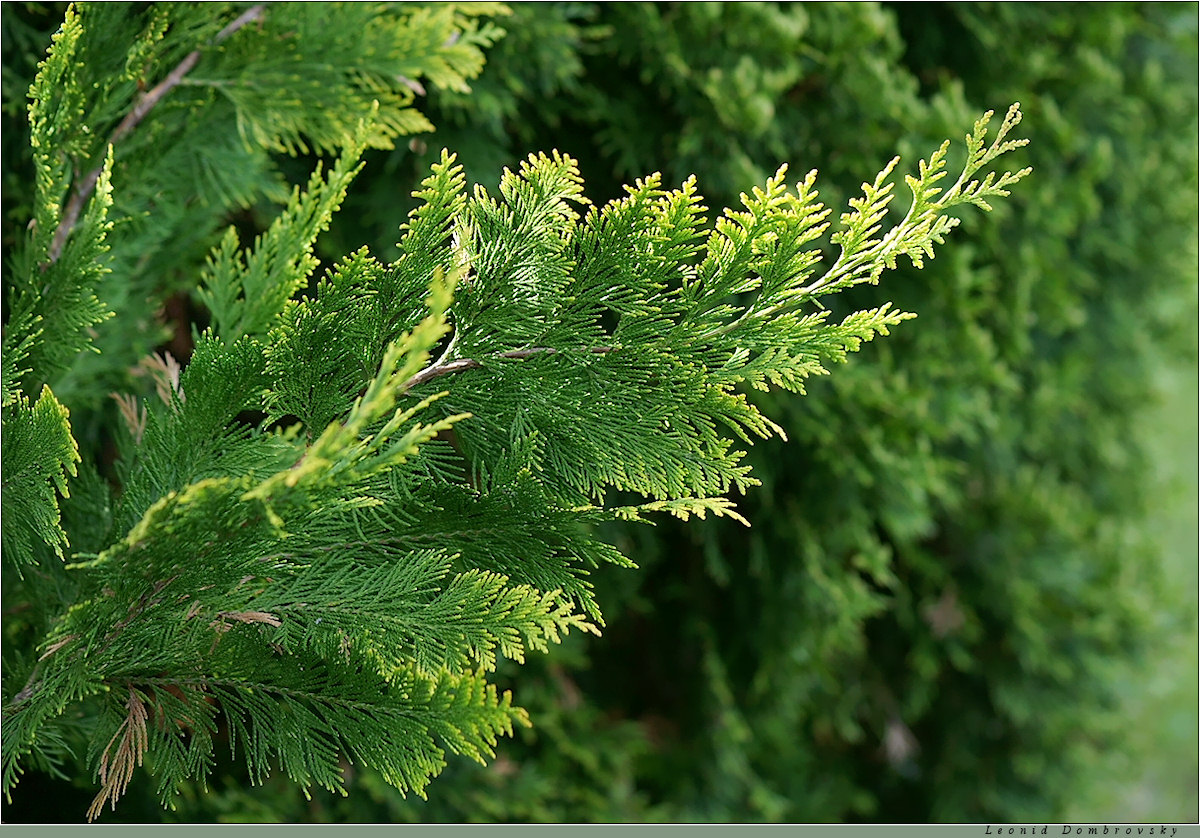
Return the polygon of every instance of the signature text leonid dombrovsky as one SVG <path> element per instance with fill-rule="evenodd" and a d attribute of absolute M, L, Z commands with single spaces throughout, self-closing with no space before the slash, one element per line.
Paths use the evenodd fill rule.
<path fill-rule="evenodd" d="M 1024 835 L 1127 836 L 1176 836 L 1177 827 L 1169 825 L 1082 825 L 1062 824 L 1054 826 L 1053 830 L 1050 825 L 999 826 L 986 825 L 984 834 L 991 836 Z M 1056 831 L 1061 826 L 1061 832 Z"/>

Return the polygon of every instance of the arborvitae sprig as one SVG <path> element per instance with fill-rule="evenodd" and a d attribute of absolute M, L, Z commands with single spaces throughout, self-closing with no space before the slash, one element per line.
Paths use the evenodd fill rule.
<path fill-rule="evenodd" d="M 354 145 L 389 149 L 400 135 L 433 128 L 416 106 L 427 87 L 463 91 L 483 65 L 483 50 L 502 33 L 487 18 L 507 13 L 501 4 L 336 4 L 79 4 L 72 5 L 30 89 L 30 140 L 37 190 L 27 211 L 36 235 L 17 245 L 8 292 L 13 316 L 5 336 L 5 356 L 19 348 L 27 333 L 17 316 L 34 303 L 12 298 L 24 284 L 41 289 L 41 273 L 65 271 L 71 276 L 90 258 L 96 273 L 88 283 L 84 272 L 61 291 L 89 301 L 98 275 L 108 268 L 103 305 L 93 300 L 87 308 L 51 293 L 37 303 L 45 338 L 32 361 L 42 379 L 25 383 L 32 394 L 45 381 L 62 397 L 86 396 L 93 405 L 113 389 L 129 387 L 125 371 L 163 339 L 154 317 L 155 304 L 194 283 L 194 274 L 231 210 L 248 210 L 261 201 L 285 203 L 290 192 L 274 154 L 296 154 L 311 150 L 335 154 Z M 116 203 L 106 213 L 118 226 L 119 245 L 102 259 L 86 226 L 106 220 L 89 208 L 105 201 L 108 181 L 115 186 Z M 104 349 L 103 360 L 79 352 L 90 344 Z M 120 323 L 101 323 L 107 312 L 120 312 Z M 355 130 L 366 119 L 369 126 L 365 136 Z"/>
<path fill-rule="evenodd" d="M 453 156 L 445 153 L 424 183 L 390 265 L 360 250 L 330 268 L 312 291 L 293 299 L 315 266 L 311 245 L 344 195 L 365 138 L 394 131 L 386 118 L 348 138 L 345 124 L 324 124 L 344 153 L 327 178 L 317 173 L 249 249 L 228 234 L 210 257 L 200 293 L 214 315 L 185 368 L 165 357 L 145 363 L 157 380 L 157 398 L 123 398 L 121 493 L 97 549 L 69 554 L 56 618 L 18 674 L 5 673 L 3 744 L 6 793 L 30 760 L 52 761 L 70 741 L 96 771 L 100 788 L 88 817 L 116 801 L 141 765 L 155 774 L 167 804 L 183 783 L 208 776 L 219 730 L 258 781 L 276 764 L 301 786 L 342 787 L 342 759 L 374 766 L 397 788 L 420 794 L 451 752 L 482 760 L 525 714 L 487 681 L 501 657 L 519 661 L 573 630 L 594 632 L 604 622 L 586 575 L 603 563 L 632 564 L 589 526 L 608 519 L 643 520 L 654 514 L 738 516 L 725 493 L 755 485 L 740 444 L 781 431 L 744 398 L 739 386 L 801 388 L 803 380 L 910 316 L 884 305 L 829 324 L 824 311 L 803 311 L 815 297 L 880 274 L 901 253 L 929 254 L 950 226 L 945 210 L 999 193 L 1024 172 L 967 183 L 992 158 L 980 151 L 986 121 L 975 128 L 961 185 L 934 201 L 944 150 L 912 182 L 915 210 L 882 235 L 890 166 L 844 220 L 843 259 L 814 284 L 826 216 L 811 174 L 793 191 L 780 172 L 709 226 L 694 179 L 671 191 L 650 175 L 604 208 L 589 205 L 575 161 L 563 154 L 533 155 L 502 177 L 496 196 L 479 187 L 469 196 Z M 5 413 L 5 502 L 23 511 L 14 530 L 5 516 L 5 560 L 49 564 L 78 534 L 62 530 L 51 483 L 65 491 L 76 453 L 63 410 L 47 392 L 34 408 L 18 393 Z M 68 259 L 70 248 L 103 244 L 103 212 L 72 232 L 60 263 L 88 282 L 96 260 Z M 301 130 L 279 114 L 278 139 L 287 149 Z M 82 702 L 90 712 L 81 731 L 68 712 Z M 91 480 L 71 485 L 107 497 Z"/>
<path fill-rule="evenodd" d="M 359 168 L 347 161 L 355 161 L 362 152 L 361 143 L 341 157 L 326 181 L 318 167 L 303 192 L 297 187 L 284 210 L 246 253 L 238 252 L 239 241 L 233 228 L 229 228 L 210 258 L 204 284 L 198 296 L 211 313 L 213 328 L 230 339 L 263 332 L 306 280 L 318 263 L 312 252 L 313 245 L 344 198 L 346 190 Z"/>
<path fill-rule="evenodd" d="M 71 434 L 67 410 L 55 398 L 47 386 L 32 407 L 23 395 L 18 397 L 4 424 L 5 449 L 2 468 L 5 506 L 3 534 L 3 554 L 18 565 L 35 563 L 38 552 L 34 548 L 34 539 L 40 539 L 61 558 L 69 541 L 60 524 L 57 494 L 69 496 L 67 475 L 74 476 L 79 459 L 78 448 Z"/>

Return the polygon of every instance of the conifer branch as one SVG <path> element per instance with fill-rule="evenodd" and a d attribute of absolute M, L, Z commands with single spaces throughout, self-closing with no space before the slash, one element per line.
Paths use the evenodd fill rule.
<path fill-rule="evenodd" d="M 190 53 L 156 86 L 142 95 L 134 107 L 121 121 L 107 140 L 106 146 L 113 146 L 130 133 L 148 114 L 163 97 L 183 81 L 184 77 L 195 67 L 201 57 L 201 49 L 196 49 Z M 49 247 L 47 265 L 52 264 L 60 257 L 66 241 L 77 222 L 83 206 L 92 193 L 103 169 L 103 165 L 95 168 L 85 176 L 69 201 Z M 251 7 L 220 31 L 210 43 L 217 46 L 245 25 L 260 18 L 266 5 L 261 3 Z"/>
<path fill-rule="evenodd" d="M 440 361 L 422 370 L 411 377 L 400 387 L 401 392 L 406 392 L 415 387 L 441 376 L 484 367 L 482 362 L 468 357 L 449 362 Z M 527 349 L 507 351 L 492 357 L 511 359 L 524 359 L 542 354 L 556 354 L 559 350 L 549 347 L 535 347 Z M 606 354 L 614 351 L 614 347 L 590 347 L 586 351 L 596 354 Z"/>

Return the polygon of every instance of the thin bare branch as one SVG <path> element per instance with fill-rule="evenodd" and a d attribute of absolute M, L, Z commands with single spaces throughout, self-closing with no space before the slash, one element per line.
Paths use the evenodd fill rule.
<path fill-rule="evenodd" d="M 38 659 L 39 662 L 46 659 L 67 644 L 76 639 L 79 636 L 75 634 L 71 634 L 52 644 Z"/>
<path fill-rule="evenodd" d="M 445 363 L 438 362 L 413 375 L 400 388 L 401 392 L 406 392 L 412 388 L 444 375 L 483 367 L 483 362 L 468 357 Z M 556 354 L 559 350 L 547 347 L 536 347 L 527 349 L 504 352 L 492 357 L 510 359 L 523 359 L 542 354 Z M 593 347 L 586 350 L 595 354 L 606 354 L 613 351 L 613 347 Z"/>

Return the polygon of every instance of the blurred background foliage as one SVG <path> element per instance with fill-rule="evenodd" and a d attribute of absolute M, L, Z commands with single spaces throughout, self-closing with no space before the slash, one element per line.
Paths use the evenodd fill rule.
<path fill-rule="evenodd" d="M 750 454 L 763 486 L 738 501 L 752 528 L 714 521 L 610 532 L 640 570 L 604 570 L 594 579 L 608 624 L 603 639 L 572 637 L 561 648 L 501 674 L 533 719 L 487 768 L 454 760 L 423 800 L 403 799 L 371 773 L 354 769 L 350 797 L 304 796 L 279 777 L 252 789 L 231 760 L 207 794 L 197 789 L 164 816 L 148 784 L 133 786 L 116 819 L 219 821 L 1190 821 L 1197 820 L 1197 4 L 893 3 L 517 3 L 491 21 L 504 30 L 469 93 L 430 89 L 418 104 L 437 130 L 367 156 L 367 166 L 320 246 L 330 261 L 366 243 L 388 259 L 417 182 L 443 146 L 458 153 L 470 177 L 490 187 L 528 152 L 555 148 L 579 158 L 592 201 L 621 196 L 621 185 L 655 170 L 674 184 L 695 173 L 711 208 L 727 207 L 786 160 L 795 178 L 819 168 L 826 203 L 838 207 L 897 152 L 909 167 L 947 136 L 959 137 L 981 112 L 1022 102 L 1032 177 L 989 217 L 972 214 L 935 261 L 835 299 L 846 310 L 890 301 L 920 316 L 796 397 L 756 394 L 790 439 L 757 444 Z M 22 95 L 63 7 L 7 4 L 4 17 L 4 138 L 18 137 Z M 90 795 L 32 775 L 7 819 L 53 819 L 84 810 Z M 4 143 L 5 214 L 24 176 L 22 155 Z M 275 207 L 267 202 L 238 214 L 242 227 L 265 224 Z M 310 173 L 314 157 L 279 158 L 294 182 Z"/>

